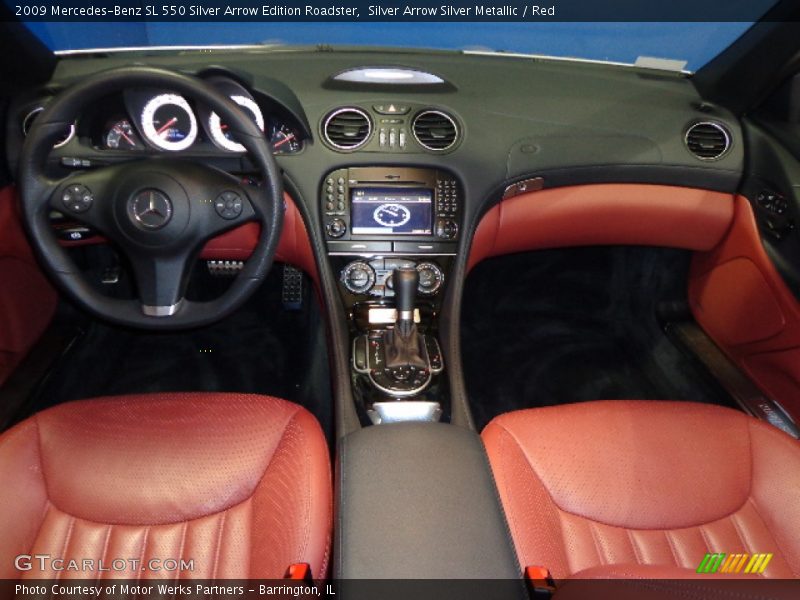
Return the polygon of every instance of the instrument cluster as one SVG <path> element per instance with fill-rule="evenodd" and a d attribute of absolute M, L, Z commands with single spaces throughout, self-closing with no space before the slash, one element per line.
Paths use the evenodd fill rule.
<path fill-rule="evenodd" d="M 188 150 L 205 152 L 219 150 L 229 153 L 244 153 L 245 149 L 230 131 L 228 125 L 214 112 L 201 105 L 194 104 L 184 97 L 166 90 L 130 90 L 123 94 L 123 105 L 116 111 L 105 116 L 99 138 L 95 140 L 95 145 L 106 150 L 135 152 L 151 150 L 167 152 L 176 152 Z M 207 80 L 229 97 L 249 116 L 268 139 L 275 154 L 295 154 L 302 151 L 304 142 L 301 129 L 290 116 L 275 106 L 271 106 L 265 111 L 259 101 L 244 86 L 228 78 L 216 77 Z"/>

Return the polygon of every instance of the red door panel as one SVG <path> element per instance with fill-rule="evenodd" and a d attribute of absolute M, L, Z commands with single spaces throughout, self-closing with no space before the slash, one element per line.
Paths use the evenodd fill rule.
<path fill-rule="evenodd" d="M 733 225 L 723 241 L 711 251 L 696 253 L 693 259 L 689 282 L 689 298 L 692 311 L 697 321 L 709 335 L 770 397 L 783 405 L 796 419 L 800 421 L 800 304 L 776 270 L 762 245 L 751 205 L 745 197 L 736 197 Z"/>

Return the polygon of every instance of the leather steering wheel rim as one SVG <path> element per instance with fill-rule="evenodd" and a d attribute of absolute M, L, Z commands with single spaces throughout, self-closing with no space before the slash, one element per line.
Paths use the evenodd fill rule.
<path fill-rule="evenodd" d="M 254 293 L 269 271 L 274 258 L 283 222 L 283 189 L 280 171 L 263 133 L 235 103 L 205 82 L 193 76 L 163 69 L 134 66 L 107 70 L 82 80 L 56 96 L 35 121 L 22 149 L 19 176 L 23 220 L 31 242 L 42 264 L 59 287 L 82 307 L 99 317 L 117 324 L 146 329 L 177 329 L 201 326 L 217 321 L 237 309 Z M 194 302 L 182 298 L 162 316 L 144 313 L 144 301 L 114 299 L 100 293 L 90 285 L 53 234 L 49 214 L 53 208 L 55 194 L 62 193 L 66 186 L 81 180 L 80 171 L 58 180 L 49 179 L 45 173 L 46 162 L 56 139 L 86 105 L 111 93 L 136 87 L 168 90 L 204 104 L 224 120 L 237 141 L 241 143 L 264 178 L 263 187 L 236 187 L 229 175 L 197 163 L 182 163 L 161 157 L 123 163 L 118 169 L 138 162 L 138 168 L 163 174 L 165 180 L 170 179 L 170 170 L 185 166 L 189 175 L 201 172 L 219 188 L 230 187 L 243 196 L 249 219 L 216 223 L 213 200 L 195 198 L 183 189 L 185 212 L 214 223 L 216 234 L 240 225 L 248 220 L 261 222 L 261 231 L 255 250 L 226 292 L 214 301 Z M 146 232 L 131 230 L 131 222 L 123 225 L 132 235 L 123 235 L 130 247 L 148 249 Z M 187 260 L 192 262 L 201 246 L 198 235 L 191 239 L 197 247 L 185 249 Z M 119 210 L 109 223 L 124 221 Z M 131 199 L 114 197 L 110 202 L 126 202 L 130 205 Z M 108 199 L 94 199 L 93 206 Z M 154 269 L 156 279 L 162 271 Z M 109 179 L 118 175 L 111 172 Z"/>

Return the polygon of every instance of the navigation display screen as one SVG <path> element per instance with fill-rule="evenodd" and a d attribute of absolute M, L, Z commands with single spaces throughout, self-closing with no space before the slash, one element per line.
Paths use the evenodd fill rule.
<path fill-rule="evenodd" d="M 393 188 L 355 188 L 351 192 L 351 232 L 356 235 L 373 234 L 430 235 L 432 231 L 432 212 L 433 190 L 422 188 L 407 188 L 403 189 Z"/>

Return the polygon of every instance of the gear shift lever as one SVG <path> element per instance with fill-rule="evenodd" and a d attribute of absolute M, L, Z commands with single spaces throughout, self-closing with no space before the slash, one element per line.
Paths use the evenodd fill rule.
<path fill-rule="evenodd" d="M 414 319 L 414 307 L 419 278 L 416 268 L 399 268 L 394 270 L 393 278 L 397 315 L 394 328 L 385 333 L 384 338 L 386 345 L 386 366 L 395 373 L 395 377 L 402 378 L 409 377 L 413 369 L 425 369 L 429 367 L 425 358 L 424 339 L 418 332 Z"/>
<path fill-rule="evenodd" d="M 414 308 L 416 294 L 419 282 L 419 274 L 416 268 L 397 268 L 393 274 L 393 285 L 395 293 L 396 307 L 397 313 L 395 327 L 396 332 L 404 338 L 408 338 L 412 333 L 415 328 L 414 319 Z"/>

